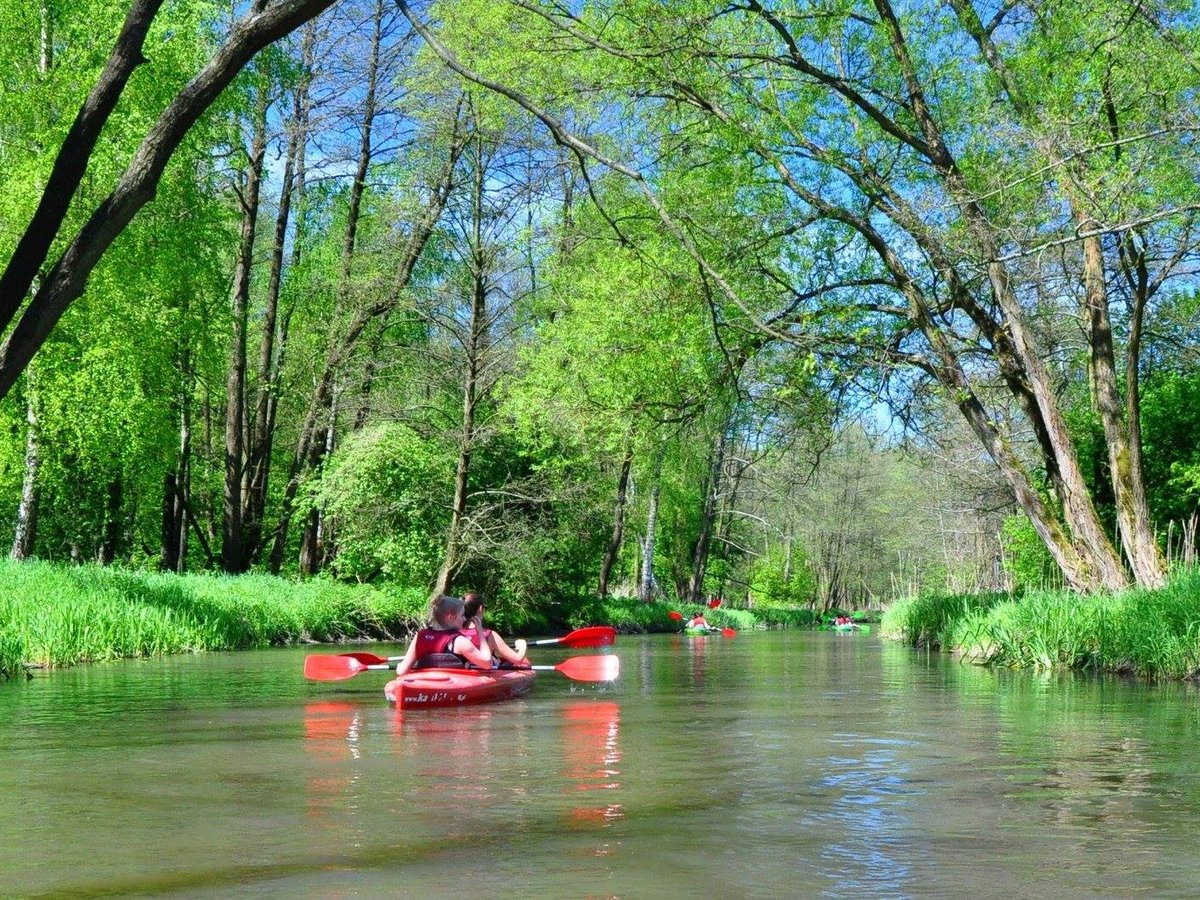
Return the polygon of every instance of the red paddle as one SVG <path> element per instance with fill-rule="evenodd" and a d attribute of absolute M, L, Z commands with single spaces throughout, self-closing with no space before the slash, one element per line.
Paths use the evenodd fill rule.
<path fill-rule="evenodd" d="M 362 672 L 376 670 L 392 670 L 389 664 L 366 664 L 353 657 L 341 655 L 311 655 L 306 657 L 304 665 L 304 677 L 311 680 L 324 681 L 335 681 L 349 679 Z M 572 657 L 555 666 L 531 666 L 536 671 L 557 671 L 574 680 L 587 681 L 614 681 L 619 675 L 619 658 L 614 655 Z"/>
<path fill-rule="evenodd" d="M 722 602 L 722 598 L 712 598 L 708 603 L 709 608 L 714 609 L 718 608 Z"/>
<path fill-rule="evenodd" d="M 572 657 L 555 666 L 535 665 L 530 667 L 537 671 L 557 671 L 571 679 L 581 681 L 615 681 L 619 674 L 619 656 L 607 655 L 584 656 Z"/>
<path fill-rule="evenodd" d="M 614 628 L 609 626 L 589 626 L 571 632 L 560 638 L 547 639 L 529 642 L 531 646 L 554 644 L 560 644 L 565 647 L 574 648 L 600 647 L 612 645 L 615 641 L 616 633 Z"/>
<path fill-rule="evenodd" d="M 385 661 L 379 664 L 368 664 L 349 656 L 325 655 L 310 655 L 305 658 L 304 667 L 304 677 L 311 680 L 327 681 L 345 680 L 367 670 L 390 670 L 394 668 Z"/>
<path fill-rule="evenodd" d="M 573 649 L 609 646 L 615 642 L 616 633 L 614 628 L 607 626 L 589 626 L 571 632 L 563 637 L 529 642 L 529 646 L 552 644 L 559 644 Z M 399 662 L 404 656 L 383 657 L 369 652 L 357 651 L 339 654 L 343 657 L 353 658 L 364 664 L 369 665 Z"/>
<path fill-rule="evenodd" d="M 683 621 L 685 617 L 680 613 L 676 611 L 672 610 L 667 613 L 669 618 L 675 621 Z"/>

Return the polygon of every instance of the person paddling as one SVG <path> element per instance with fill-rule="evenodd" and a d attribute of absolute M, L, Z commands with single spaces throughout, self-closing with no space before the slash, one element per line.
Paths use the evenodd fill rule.
<path fill-rule="evenodd" d="M 526 658 L 526 641 L 522 639 L 514 640 L 514 647 L 510 647 L 495 631 L 482 627 L 482 618 L 483 598 L 478 592 L 468 592 L 464 597 L 464 616 L 468 626 L 462 630 L 462 634 L 474 642 L 480 629 L 491 650 L 493 658 L 493 666 L 504 666 L 511 667 L 528 665 Z"/>
<path fill-rule="evenodd" d="M 415 667 L 421 668 L 474 666 L 490 670 L 493 658 L 481 621 L 477 617 L 474 625 L 475 639 L 464 635 L 464 604 L 463 599 L 446 595 L 437 595 L 431 601 L 432 626 L 420 629 L 413 638 L 404 656 L 396 667 L 397 677 L 405 674 Z"/>
<path fill-rule="evenodd" d="M 688 621 L 686 627 L 688 628 L 707 631 L 716 630 L 707 621 L 702 613 L 698 613 Z"/>

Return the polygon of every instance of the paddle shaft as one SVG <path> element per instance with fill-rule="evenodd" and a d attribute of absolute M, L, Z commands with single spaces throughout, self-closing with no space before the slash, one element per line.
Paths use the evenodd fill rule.
<path fill-rule="evenodd" d="M 558 644 L 573 648 L 599 647 L 611 645 L 615 639 L 615 629 L 608 626 L 590 626 L 572 632 L 560 638 L 548 639 L 530 642 L 530 646 L 537 645 Z M 399 662 L 404 656 L 384 657 L 364 651 L 355 651 L 339 654 L 340 656 L 355 659 L 364 664 L 368 665 Z"/>
<path fill-rule="evenodd" d="M 344 680 L 366 671 L 381 670 L 392 670 L 389 664 L 366 664 L 352 657 L 337 655 L 311 655 L 305 658 L 304 674 L 309 680 L 330 681 Z M 535 671 L 556 671 L 574 680 L 589 681 L 611 681 L 617 678 L 619 671 L 619 658 L 614 655 L 572 657 L 555 666 L 531 666 Z"/>

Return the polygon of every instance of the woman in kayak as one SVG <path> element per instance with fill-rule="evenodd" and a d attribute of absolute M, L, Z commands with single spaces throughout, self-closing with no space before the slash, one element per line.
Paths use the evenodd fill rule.
<path fill-rule="evenodd" d="M 687 628 L 707 630 L 713 630 L 713 626 L 710 625 L 702 613 L 697 613 L 692 619 L 688 621 L 686 626 Z"/>
<path fill-rule="evenodd" d="M 494 666 L 504 665 L 515 666 L 526 664 L 526 641 L 522 639 L 514 640 L 514 647 L 510 648 L 498 634 L 489 629 L 481 629 L 492 652 Z M 482 616 L 483 598 L 478 592 L 468 592 L 464 597 L 464 614 L 468 628 L 463 629 L 462 633 L 473 641 L 482 625 Z"/>
<path fill-rule="evenodd" d="M 418 662 L 426 668 L 448 662 L 455 665 L 467 664 L 489 670 L 492 666 L 492 653 L 481 623 L 477 618 L 475 624 L 475 638 L 467 637 L 463 630 L 465 622 L 463 599 L 445 595 L 438 595 L 431 600 L 432 627 L 420 629 L 413 638 L 404 657 L 397 666 L 397 677 L 410 671 Z M 451 654 L 459 659 L 453 661 L 446 658 Z"/>

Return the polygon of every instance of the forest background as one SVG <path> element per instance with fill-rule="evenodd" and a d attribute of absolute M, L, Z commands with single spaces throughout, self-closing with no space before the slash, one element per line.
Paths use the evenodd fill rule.
<path fill-rule="evenodd" d="M 1112 0 L 1081 3 L 739 3 L 721 8 L 685 2 L 403 4 L 390 0 L 203 2 L 8 0 L 0 11 L 0 315 L 0 509 L 11 511 L 12 557 L 177 572 L 268 573 L 431 590 L 481 590 L 512 615 L 612 595 L 822 608 L 879 606 L 892 597 L 1063 586 L 1086 591 L 1162 585 L 1171 564 L 1194 562 L 1200 483 L 1200 381 L 1196 281 L 1198 23 L 1192 6 Z"/>

